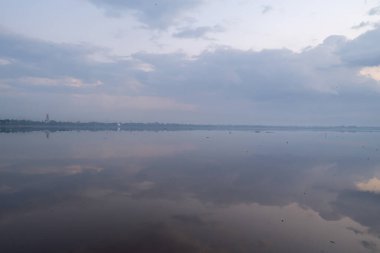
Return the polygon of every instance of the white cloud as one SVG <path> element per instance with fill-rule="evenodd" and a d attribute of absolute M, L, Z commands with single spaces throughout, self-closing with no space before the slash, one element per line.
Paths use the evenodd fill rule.
<path fill-rule="evenodd" d="M 367 181 L 361 182 L 356 183 L 358 190 L 368 192 L 376 193 L 380 193 L 380 180 L 376 177 L 372 178 Z"/>
<path fill-rule="evenodd" d="M 136 69 L 139 70 L 143 71 L 144 72 L 150 72 L 155 71 L 155 67 L 153 65 L 142 62 L 141 63 L 137 63 L 135 66 Z"/>
<path fill-rule="evenodd" d="M 12 61 L 8 59 L 0 58 L 0 66 L 3 66 L 8 65 L 12 63 Z"/>
<path fill-rule="evenodd" d="M 374 67 L 366 67 L 361 69 L 359 73 L 364 76 L 371 78 L 377 81 L 380 81 L 380 66 L 376 66 Z"/>
<path fill-rule="evenodd" d="M 98 173 L 102 171 L 103 169 L 102 167 L 92 166 L 85 166 L 81 165 L 77 164 L 79 165 L 74 165 L 66 166 L 62 172 L 71 175 L 78 174 L 88 172 Z"/>

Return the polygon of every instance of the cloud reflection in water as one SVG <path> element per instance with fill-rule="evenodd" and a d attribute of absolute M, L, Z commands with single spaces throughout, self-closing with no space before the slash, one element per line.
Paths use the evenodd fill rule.
<path fill-rule="evenodd" d="M 380 156 L 372 152 L 379 136 L 375 133 L 332 133 L 327 140 L 322 132 L 287 132 L 265 133 L 239 132 L 198 132 L 181 132 L 139 133 L 119 132 L 115 134 L 106 132 L 56 133 L 48 140 L 44 139 L 37 133 L 30 133 L 25 136 L 1 134 L 9 144 L 0 146 L 0 157 L 3 161 L 0 170 L 0 247 L 6 252 L 29 252 L 33 250 L 55 252 L 172 252 L 378 252 L 380 225 L 378 219 L 380 196 L 375 193 L 377 182 L 376 169 L 380 163 Z M 172 152 L 146 152 L 142 155 L 138 155 L 141 150 L 152 150 L 151 146 L 159 150 L 169 146 Z M 48 155 L 51 148 L 59 149 L 62 156 Z M 34 149 L 29 145 L 20 145 L 25 138 L 33 143 Z M 18 147 L 20 153 L 11 154 L 12 147 Z M 85 151 L 76 154 L 78 146 Z M 360 147 L 365 142 L 367 149 Z"/>

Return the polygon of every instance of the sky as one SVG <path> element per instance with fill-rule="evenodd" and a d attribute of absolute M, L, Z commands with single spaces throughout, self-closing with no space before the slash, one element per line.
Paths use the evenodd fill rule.
<path fill-rule="evenodd" d="M 222 124 L 315 125 L 347 125 L 380 126 L 380 21 L 380 0 L 338 0 L 334 1 L 274 0 L 46 0 L 0 0 L 0 118 L 44 120 L 48 112 L 50 119 L 60 121 L 163 122 Z"/>

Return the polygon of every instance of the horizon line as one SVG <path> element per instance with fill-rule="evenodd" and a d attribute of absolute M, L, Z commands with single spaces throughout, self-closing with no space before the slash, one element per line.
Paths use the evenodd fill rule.
<path fill-rule="evenodd" d="M 7 121 L 25 121 L 33 123 L 41 123 L 45 124 L 50 123 L 55 123 L 60 124 L 58 123 L 83 124 L 115 124 L 117 125 L 130 124 L 163 125 L 191 126 L 224 127 L 284 127 L 307 128 L 380 128 L 380 125 L 355 125 L 351 124 L 345 125 L 339 124 L 341 125 L 301 125 L 279 124 L 258 124 L 236 123 L 189 123 L 167 122 L 160 122 L 156 121 L 146 122 L 132 122 L 134 121 L 127 122 L 115 121 L 111 122 L 99 121 L 64 121 L 50 120 L 46 121 L 42 120 L 18 119 L 13 119 L 9 118 L 1 119 L 0 117 L 0 122 Z"/>

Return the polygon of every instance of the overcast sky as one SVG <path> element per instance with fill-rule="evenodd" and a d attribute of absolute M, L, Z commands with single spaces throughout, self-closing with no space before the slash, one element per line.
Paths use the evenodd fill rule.
<path fill-rule="evenodd" d="M 43 120 L 47 112 L 53 120 L 87 121 L 160 122 L 242 124 L 321 125 L 380 125 L 380 0 L 362 0 L 309 1 L 301 0 L 43 0 L 0 0 L 0 118 Z"/>

